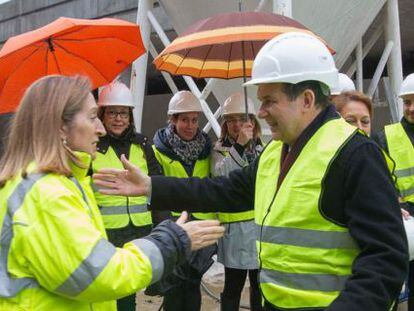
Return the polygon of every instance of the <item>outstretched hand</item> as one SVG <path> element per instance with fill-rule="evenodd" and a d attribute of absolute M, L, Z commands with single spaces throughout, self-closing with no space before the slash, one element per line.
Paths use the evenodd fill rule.
<path fill-rule="evenodd" d="M 136 196 L 149 195 L 151 188 L 151 179 L 137 167 L 128 161 L 124 155 L 121 156 L 121 161 L 125 169 L 102 169 L 93 175 L 94 183 L 99 186 L 99 190 L 102 194 L 113 195 Z"/>
<path fill-rule="evenodd" d="M 203 248 L 212 244 L 216 243 L 219 238 L 223 236 L 225 229 L 224 227 L 220 225 L 219 221 L 215 220 L 208 220 L 194 221 L 186 222 L 188 219 L 188 213 L 184 211 L 175 223 L 183 228 L 186 232 L 188 236 L 191 241 L 191 249 L 194 251 Z"/>

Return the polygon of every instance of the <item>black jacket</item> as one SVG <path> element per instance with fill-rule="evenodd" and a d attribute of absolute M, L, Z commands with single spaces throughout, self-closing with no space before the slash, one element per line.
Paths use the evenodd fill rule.
<path fill-rule="evenodd" d="M 323 190 L 320 202 L 320 209 L 324 217 L 338 224 L 349 228 L 350 233 L 362 250 L 353 263 L 352 274 L 341 293 L 327 310 L 346 311 L 352 310 L 375 311 L 388 310 L 391 304 L 397 297 L 407 274 L 408 262 L 407 243 L 396 192 L 382 153 L 376 143 L 361 134 L 357 134 L 351 138 L 332 162 L 322 182 Z M 228 178 L 224 177 L 205 179 L 191 178 L 187 180 L 172 178 L 152 177 L 152 187 L 151 208 L 173 210 L 185 206 L 191 211 L 239 211 L 251 209 L 254 205 L 255 181 L 259 158 L 249 166 L 232 172 Z M 284 147 L 284 160 L 281 169 L 280 179 L 285 175 L 310 137 L 328 120 L 339 116 L 331 105 L 321 112 L 305 130 L 286 156 L 287 146 Z"/>

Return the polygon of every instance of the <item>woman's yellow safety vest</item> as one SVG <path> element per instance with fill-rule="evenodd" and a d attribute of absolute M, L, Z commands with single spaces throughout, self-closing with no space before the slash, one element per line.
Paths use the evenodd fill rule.
<path fill-rule="evenodd" d="M 351 273 L 351 265 L 360 251 L 346 227 L 339 226 L 325 217 L 320 209 L 319 201 L 321 196 L 323 180 L 333 160 L 350 138 L 356 133 L 356 129 L 340 118 L 326 122 L 306 144 L 277 191 L 276 190 L 280 169 L 282 142 L 272 141 L 262 154 L 259 161 L 255 187 L 255 221 L 258 227 L 259 236 L 257 245 L 260 267 L 259 281 L 263 295 L 268 302 L 279 308 L 293 309 L 310 308 L 325 308 L 337 297 Z"/>
<path fill-rule="evenodd" d="M 159 163 L 163 170 L 164 175 L 174 177 L 187 178 L 189 177 L 187 173 L 182 165 L 179 161 L 171 159 L 166 155 L 162 153 L 153 145 L 153 149 L 156 157 Z M 196 161 L 193 172 L 193 177 L 199 177 L 201 178 L 208 177 L 210 173 L 210 158 L 199 160 Z M 198 219 L 208 220 L 209 219 L 216 219 L 216 213 L 192 213 L 192 215 Z M 180 213 L 171 212 L 175 216 L 179 216 Z"/>
<path fill-rule="evenodd" d="M 394 173 L 397 178 L 396 185 L 404 202 L 410 202 L 414 203 L 414 148 L 401 123 L 394 124 L 385 126 L 385 134 L 390 157 L 395 161 L 395 169 Z"/>
<path fill-rule="evenodd" d="M 148 211 L 147 206 L 147 199 L 145 196 L 135 197 L 130 197 L 110 195 L 105 195 L 96 190 L 94 193 L 96 200 L 101 212 L 105 227 L 108 229 L 122 228 L 127 226 L 131 220 L 132 224 L 137 227 L 142 226 L 146 226 L 152 224 L 151 212 Z M 92 164 L 92 169 L 95 172 L 103 168 L 112 168 L 123 169 L 122 163 L 116 154 L 113 148 L 109 147 L 106 153 L 97 152 L 96 157 Z M 140 168 L 146 175 L 148 173 L 147 163 L 145 159 L 143 150 L 139 145 L 131 144 L 129 155 L 129 161 Z"/>
<path fill-rule="evenodd" d="M 232 223 L 236 222 L 249 221 L 254 219 L 254 210 L 248 210 L 250 211 L 238 212 L 237 213 L 219 212 L 217 214 L 218 220 L 222 223 Z M 231 155 L 228 151 L 216 151 L 214 152 L 219 152 L 223 154 L 223 156 L 228 157 Z"/>

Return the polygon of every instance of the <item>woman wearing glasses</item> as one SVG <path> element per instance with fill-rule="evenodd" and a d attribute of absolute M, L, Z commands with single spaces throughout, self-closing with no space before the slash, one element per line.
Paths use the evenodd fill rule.
<path fill-rule="evenodd" d="M 160 169 L 152 149 L 145 136 L 136 132 L 134 124 L 132 111 L 133 107 L 132 93 L 124 83 L 114 82 L 105 87 L 101 92 L 99 98 L 99 115 L 108 135 L 101 137 L 98 145 L 96 158 L 91 165 L 94 172 L 102 168 L 123 168 L 120 159 L 122 154 L 149 175 L 160 175 Z M 147 210 L 147 200 L 146 196 L 136 197 L 110 196 L 101 194 L 95 188 L 95 197 L 103 218 L 109 241 L 118 247 L 122 247 L 126 242 L 134 238 L 146 236 L 152 230 L 152 223 L 159 223 L 161 219 Z M 135 294 L 121 299 L 117 302 L 119 310 L 135 311 Z"/>
<path fill-rule="evenodd" d="M 255 241 L 256 226 L 254 222 L 254 210 L 238 213 L 218 213 L 218 218 L 226 229 L 225 235 L 218 242 L 218 261 L 225 266 L 225 282 L 223 291 L 221 295 L 221 311 L 238 311 L 241 295 L 248 273 L 250 284 L 250 309 L 254 311 L 262 310 L 261 303 L 261 296 L 257 280 L 258 272 L 258 265 Z M 212 154 L 211 172 L 213 176 L 228 176 L 231 171 L 245 167 L 255 159 L 263 149 L 260 137 L 261 133 L 260 125 L 256 119 L 253 102 L 248 98 L 248 110 L 249 120 L 246 120 L 244 94 L 236 93 L 227 98 L 223 106 L 223 119 L 221 129 L 221 135 L 214 147 Z"/>

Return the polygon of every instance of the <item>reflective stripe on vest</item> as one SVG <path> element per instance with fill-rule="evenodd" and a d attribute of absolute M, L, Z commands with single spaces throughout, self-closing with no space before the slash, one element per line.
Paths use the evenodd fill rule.
<path fill-rule="evenodd" d="M 98 276 L 107 265 L 110 260 L 116 252 L 116 248 L 109 242 L 106 239 L 102 238 L 97 243 L 90 253 L 71 274 L 55 291 L 61 294 L 71 297 L 76 297 L 86 289 Z"/>
<path fill-rule="evenodd" d="M 330 164 L 346 143 L 356 132 L 355 128 L 346 123 L 343 119 L 335 119 L 327 122 L 314 134 L 301 151 L 276 193 L 276 184 L 279 174 L 282 143 L 274 141 L 269 144 L 260 157 L 255 186 L 255 221 L 259 229 L 259 238 L 257 243 L 259 259 L 261 268 L 259 278 L 261 290 L 266 300 L 278 308 L 292 309 L 313 308 L 325 308 L 338 296 L 351 272 L 352 264 L 359 252 L 358 246 L 349 234 L 348 229 L 334 224 L 321 215 L 319 208 L 319 200 L 321 195 L 323 180 Z"/>
<path fill-rule="evenodd" d="M 0 297 L 8 298 L 16 296 L 21 291 L 27 288 L 37 287 L 39 286 L 36 280 L 32 278 L 11 278 L 7 270 L 7 265 L 8 255 L 13 237 L 13 216 L 22 205 L 26 194 L 30 191 L 34 184 L 44 176 L 44 174 L 30 174 L 19 183 L 8 199 L 7 204 L 7 211 L 4 216 L 1 233 L 0 242 Z"/>
<path fill-rule="evenodd" d="M 152 284 L 160 280 L 164 273 L 164 262 L 163 257 L 160 250 L 154 243 L 149 240 L 145 239 L 137 239 L 132 241 L 149 259 L 151 263 L 152 269 L 152 275 L 151 284 Z"/>
<path fill-rule="evenodd" d="M 249 211 L 233 213 L 218 212 L 217 215 L 218 220 L 222 223 L 229 223 L 245 221 L 253 220 L 254 218 L 254 210 Z M 229 151 L 223 151 L 218 151 L 226 157 L 229 157 L 230 155 Z"/>
<path fill-rule="evenodd" d="M 385 126 L 384 130 L 390 157 L 395 161 L 395 174 L 397 178 L 396 186 L 405 202 L 410 202 L 414 203 L 414 147 L 411 141 L 407 135 L 401 123 L 394 124 Z"/>
<path fill-rule="evenodd" d="M 162 153 L 153 145 L 154 152 L 157 159 L 163 170 L 164 175 L 174 177 L 187 178 L 189 177 L 186 171 L 180 162 L 172 159 Z M 208 177 L 210 173 L 210 158 L 205 159 L 196 161 L 193 172 L 193 177 L 198 177 L 202 178 L 204 177 Z M 216 219 L 216 213 L 192 213 L 192 215 L 198 219 Z M 172 214 L 175 216 L 180 216 L 180 213 L 173 212 Z"/>
<path fill-rule="evenodd" d="M 143 226 L 150 225 L 152 222 L 151 214 L 147 208 L 147 199 L 145 196 L 137 197 L 129 197 L 104 195 L 98 192 L 96 185 L 93 186 L 96 200 L 101 212 L 105 228 L 110 229 L 126 227 L 131 220 L 134 226 Z M 93 161 L 92 166 L 94 172 L 102 168 L 115 168 L 122 169 L 123 167 L 120 160 L 112 147 L 109 147 L 105 154 L 98 152 L 95 160 Z M 147 165 L 142 148 L 139 145 L 131 144 L 129 155 L 129 159 L 132 163 L 140 168 L 144 173 L 148 173 Z"/>

